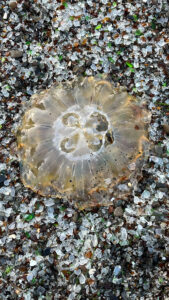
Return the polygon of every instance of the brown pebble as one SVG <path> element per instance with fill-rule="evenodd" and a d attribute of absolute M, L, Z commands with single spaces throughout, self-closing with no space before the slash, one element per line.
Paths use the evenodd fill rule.
<path fill-rule="evenodd" d="M 17 2 L 15 1 L 13 1 L 9 3 L 9 7 L 13 10 L 17 7 Z"/>
<path fill-rule="evenodd" d="M 108 208 L 109 213 L 112 213 L 113 211 L 113 206 L 109 206 L 109 210 Z"/>
<path fill-rule="evenodd" d="M 11 57 L 14 58 L 19 58 L 23 56 L 23 52 L 19 50 L 11 50 L 10 53 Z"/>
<path fill-rule="evenodd" d="M 78 214 L 79 213 L 75 212 L 72 218 L 73 222 L 77 222 L 78 218 Z"/>
<path fill-rule="evenodd" d="M 121 206 L 120 206 L 116 208 L 115 208 L 114 212 L 114 216 L 118 217 L 123 216 L 123 210 Z"/>
<path fill-rule="evenodd" d="M 169 134 L 169 124 L 164 124 L 163 127 L 164 131 L 168 134 Z"/>
<path fill-rule="evenodd" d="M 152 208 L 158 208 L 160 205 L 161 204 L 157 201 L 154 201 L 152 204 Z"/>

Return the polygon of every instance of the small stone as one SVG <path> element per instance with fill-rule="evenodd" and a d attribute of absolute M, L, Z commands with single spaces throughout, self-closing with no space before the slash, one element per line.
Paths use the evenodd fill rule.
<path fill-rule="evenodd" d="M 96 235 L 94 235 L 93 242 L 93 247 L 96 247 L 98 243 L 98 239 Z"/>
<path fill-rule="evenodd" d="M 14 58 L 19 58 L 23 56 L 23 52 L 19 50 L 11 50 L 10 53 L 11 57 Z"/>
<path fill-rule="evenodd" d="M 4 182 L 4 186 L 9 186 L 9 182 L 11 182 L 9 180 L 5 180 Z"/>
<path fill-rule="evenodd" d="M 11 195 L 10 193 L 11 197 L 15 197 L 15 188 L 13 187 L 11 187 Z"/>
<path fill-rule="evenodd" d="M 84 66 L 78 67 L 80 66 L 76 66 L 73 68 L 73 72 L 76 74 L 83 74 L 85 71 L 85 67 Z"/>
<path fill-rule="evenodd" d="M 74 214 L 72 218 L 73 223 L 74 222 L 77 222 L 78 218 L 78 213 L 76 212 L 74 212 Z"/>
<path fill-rule="evenodd" d="M 76 275 L 80 275 L 81 274 L 81 270 L 79 269 L 76 270 L 75 268 L 74 272 Z"/>
<path fill-rule="evenodd" d="M 161 199 L 165 196 L 165 195 L 166 194 L 161 191 L 157 191 L 158 195 L 158 198 Z M 155 196 L 156 196 L 156 195 L 155 194 Z"/>
<path fill-rule="evenodd" d="M 15 239 L 16 237 L 16 235 L 14 234 L 10 235 L 9 236 L 10 239 Z"/>
<path fill-rule="evenodd" d="M 160 157 L 163 155 L 163 148 L 159 145 L 155 145 L 155 150 L 156 154 Z"/>
<path fill-rule="evenodd" d="M 30 266 L 34 266 L 38 264 L 37 263 L 35 260 L 31 260 L 30 262 Z"/>
<path fill-rule="evenodd" d="M 116 200 L 114 203 L 115 207 L 119 207 L 123 205 L 123 201 L 121 200 Z"/>
<path fill-rule="evenodd" d="M 43 250 L 42 248 L 41 253 L 42 256 L 46 256 L 50 255 L 51 251 L 51 249 L 52 248 L 48 247 L 47 248 Z"/>
<path fill-rule="evenodd" d="M 115 208 L 114 212 L 114 216 L 118 217 L 123 216 L 123 210 L 121 206 L 120 206 L 116 208 Z"/>
<path fill-rule="evenodd" d="M 166 247 L 166 255 L 169 255 L 169 247 Z"/>
<path fill-rule="evenodd" d="M 167 225 L 165 222 L 161 222 L 160 227 L 163 229 L 165 229 Z"/>
<path fill-rule="evenodd" d="M 154 201 L 152 204 L 152 208 L 156 208 L 160 206 L 160 203 L 158 201 Z"/>
<path fill-rule="evenodd" d="M 169 134 L 169 124 L 164 124 L 163 127 L 164 131 L 168 134 Z"/>
<path fill-rule="evenodd" d="M 45 202 L 45 206 L 49 207 L 54 205 L 55 203 L 53 199 L 51 199 L 53 198 L 49 199 Z"/>
<path fill-rule="evenodd" d="M 4 175 L 0 175 L 0 184 L 4 182 L 6 179 Z"/>
<path fill-rule="evenodd" d="M 114 276 L 118 276 L 121 271 L 121 267 L 122 266 L 119 265 L 115 266 L 115 267 L 113 272 Z"/>
<path fill-rule="evenodd" d="M 5 163 L 0 163 L 0 171 L 2 171 L 6 169 L 7 168 Z"/>
<path fill-rule="evenodd" d="M 29 283 L 33 278 L 33 273 L 31 271 L 31 273 L 27 275 L 27 279 Z"/>
<path fill-rule="evenodd" d="M 126 229 L 122 227 L 121 230 L 121 240 L 125 241 L 126 239 L 127 241 L 127 237 L 128 235 Z"/>
<path fill-rule="evenodd" d="M 143 289 L 147 291 L 148 289 L 149 291 L 150 286 L 149 282 L 147 282 L 143 284 Z"/>
<path fill-rule="evenodd" d="M 8 17 L 8 15 L 6 11 L 3 16 L 3 18 L 5 21 Z"/>
<path fill-rule="evenodd" d="M 9 3 L 9 8 L 10 6 L 11 10 L 15 10 L 13 9 L 17 8 L 17 2 L 15 1 L 13 1 Z"/>
<path fill-rule="evenodd" d="M 142 193 L 142 198 L 147 199 L 150 197 L 150 192 L 146 190 Z"/>
<path fill-rule="evenodd" d="M 86 280 L 85 276 L 82 274 L 81 274 L 79 278 L 79 280 L 80 284 L 84 284 Z"/>
<path fill-rule="evenodd" d="M 11 189 L 7 187 L 3 187 L 1 188 L 0 189 L 0 194 L 6 195 L 6 196 L 10 195 L 11 191 Z"/>
<path fill-rule="evenodd" d="M 94 275 L 94 274 L 96 271 L 96 269 L 92 268 L 94 269 L 90 269 L 89 271 L 89 275 Z"/>
<path fill-rule="evenodd" d="M 156 185 L 158 189 L 160 189 L 167 188 L 167 184 L 165 183 L 156 182 L 158 183 Z"/>

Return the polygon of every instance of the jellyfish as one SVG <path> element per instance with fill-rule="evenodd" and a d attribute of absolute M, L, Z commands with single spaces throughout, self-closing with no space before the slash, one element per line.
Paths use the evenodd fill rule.
<path fill-rule="evenodd" d="M 21 177 L 22 181 L 25 186 L 42 195 L 47 197 L 64 198 L 73 203 L 77 207 L 81 209 L 104 205 L 111 205 L 113 196 L 120 198 L 125 197 L 130 191 L 132 178 L 136 178 L 140 172 L 148 150 L 149 146 L 147 125 L 150 120 L 150 115 L 144 106 L 140 104 L 138 99 L 128 94 L 125 88 L 120 86 L 115 87 L 113 83 L 106 78 L 106 75 L 101 78 L 97 77 L 89 77 L 81 78 L 68 82 L 61 83 L 32 96 L 30 101 L 30 105 L 25 112 L 20 126 L 17 133 L 18 149 L 19 156 L 21 163 Z"/>

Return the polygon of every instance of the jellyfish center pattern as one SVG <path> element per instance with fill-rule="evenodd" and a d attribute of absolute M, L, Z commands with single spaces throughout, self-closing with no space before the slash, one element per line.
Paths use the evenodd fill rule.
<path fill-rule="evenodd" d="M 96 155 L 103 150 L 104 146 L 106 146 L 107 140 L 109 134 L 112 130 L 109 120 L 106 114 L 101 111 L 96 105 L 87 105 L 81 108 L 79 105 L 75 105 L 65 111 L 54 123 L 54 140 L 53 140 L 55 147 L 67 156 L 70 160 L 89 159 L 89 156 Z M 112 138 L 111 141 L 112 144 Z"/>

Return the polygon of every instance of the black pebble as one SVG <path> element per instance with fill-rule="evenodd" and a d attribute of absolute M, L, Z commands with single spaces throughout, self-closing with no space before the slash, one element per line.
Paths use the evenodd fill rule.
<path fill-rule="evenodd" d="M 51 249 L 52 248 L 48 247 L 47 248 L 43 250 L 42 248 L 41 253 L 42 256 L 46 256 L 50 255 L 51 251 Z"/>
<path fill-rule="evenodd" d="M 2 184 L 6 179 L 7 178 L 3 175 L 0 175 L 0 184 Z"/>

